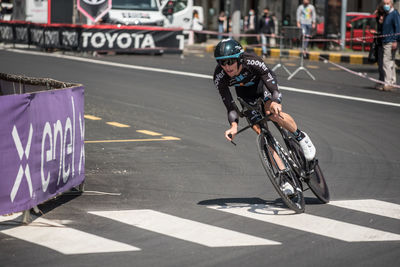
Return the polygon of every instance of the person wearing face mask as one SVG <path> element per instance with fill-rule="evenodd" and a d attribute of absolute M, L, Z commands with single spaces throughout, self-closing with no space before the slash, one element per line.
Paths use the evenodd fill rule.
<path fill-rule="evenodd" d="M 248 21 L 247 26 L 248 24 L 248 30 L 253 31 L 251 30 L 255 30 L 256 20 L 255 12 L 254 9 L 250 9 L 249 12 Z"/>
<path fill-rule="evenodd" d="M 383 8 L 386 13 L 383 22 L 382 29 L 383 57 L 383 64 L 384 78 L 385 84 L 383 88 L 384 91 L 390 91 L 394 90 L 393 84 L 394 86 L 396 83 L 396 72 L 395 57 L 396 51 L 398 47 L 398 42 L 400 39 L 400 16 L 398 11 L 393 8 L 393 0 L 383 0 Z"/>
<path fill-rule="evenodd" d="M 227 20 L 227 16 L 226 16 L 224 11 L 221 11 L 218 18 L 218 32 L 220 33 L 224 33 L 226 28 Z M 222 35 L 218 35 L 218 39 L 221 40 L 223 39 L 223 37 Z"/>
<path fill-rule="evenodd" d="M 269 42 L 269 37 L 273 37 L 275 36 L 274 31 L 275 33 L 275 24 L 273 19 L 269 14 L 269 8 L 267 7 L 263 10 L 264 14 L 261 18 L 259 24 L 259 28 L 261 35 L 262 48 L 262 52 L 264 56 L 267 55 L 267 49 Z"/>
<path fill-rule="evenodd" d="M 302 29 L 302 33 L 305 37 L 306 39 L 310 38 L 311 34 L 311 30 L 315 28 L 316 26 L 316 12 L 314 7 L 310 2 L 309 0 L 303 0 L 303 4 L 298 7 L 296 13 L 297 27 Z M 308 45 L 308 41 L 306 40 L 305 39 L 304 45 L 304 49 L 307 50 Z"/>

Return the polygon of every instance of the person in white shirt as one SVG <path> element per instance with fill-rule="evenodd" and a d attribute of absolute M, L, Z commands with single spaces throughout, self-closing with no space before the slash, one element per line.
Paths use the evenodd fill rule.
<path fill-rule="evenodd" d="M 309 0 L 303 0 L 303 4 L 298 7 L 297 10 L 296 15 L 297 23 L 297 27 L 302 28 L 302 33 L 305 38 L 308 39 L 310 38 L 312 29 L 315 29 L 316 25 L 316 12 L 314 7 L 310 2 Z M 308 46 L 308 40 L 305 40 L 304 45 L 304 49 L 306 50 Z"/>

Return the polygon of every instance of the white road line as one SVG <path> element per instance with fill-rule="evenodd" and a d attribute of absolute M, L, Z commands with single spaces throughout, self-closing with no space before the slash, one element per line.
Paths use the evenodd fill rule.
<path fill-rule="evenodd" d="M 195 73 L 179 71 L 157 68 L 134 65 L 104 61 L 82 57 L 71 56 L 67 55 L 55 54 L 51 54 L 42 52 L 21 50 L 17 49 L 1 48 L 0 49 L 17 53 L 35 55 L 53 57 L 66 59 L 89 63 L 132 69 L 142 70 L 156 72 L 172 74 L 192 77 L 209 79 L 213 79 L 213 75 L 207 75 Z M 349 96 L 336 94 L 327 93 L 296 88 L 284 86 L 279 86 L 280 89 L 290 91 L 301 93 L 317 95 L 330 97 L 349 100 L 371 103 L 396 107 L 400 107 L 399 103 L 390 102 Z"/>
<path fill-rule="evenodd" d="M 30 51 L 14 49 L 2 49 L 9 51 L 24 54 L 53 57 L 67 59 L 84 62 L 102 65 L 132 69 L 142 70 L 149 71 L 165 73 L 174 74 L 178 75 L 189 76 L 210 79 L 214 78 L 210 75 L 206 75 L 194 73 L 179 71 L 170 70 L 158 68 L 149 67 L 134 65 L 119 63 L 104 61 L 93 59 L 83 57 L 69 56 L 70 55 L 52 54 L 34 51 Z"/>
<path fill-rule="evenodd" d="M 330 201 L 329 204 L 335 206 L 343 208 L 350 209 L 363 212 L 387 217 L 396 219 L 400 219 L 400 205 L 383 201 L 372 199 L 365 199 L 363 200 L 354 200 L 334 201 Z"/>
<path fill-rule="evenodd" d="M 67 227 L 49 220 L 41 218 L 36 219 L 35 221 L 28 225 L 18 226 L 12 227 L 14 226 L 5 222 L 16 218 L 15 214 L 14 216 L 0 218 L 4 225 L 0 225 L 0 232 L 7 235 L 54 250 L 67 255 L 78 254 L 102 253 L 136 251 L 140 251 L 141 249 L 130 245 L 115 241 Z"/>
<path fill-rule="evenodd" d="M 327 93 L 323 92 L 313 91 L 302 89 L 295 88 L 284 86 L 279 86 L 279 88 L 284 90 L 291 91 L 299 93 L 311 94 L 316 95 L 324 96 L 342 99 L 351 100 L 355 101 L 371 103 L 384 105 L 391 106 L 400 107 L 400 104 L 391 102 L 381 101 L 370 99 L 355 97 L 343 95 Z"/>
<path fill-rule="evenodd" d="M 321 217 L 304 213 L 296 215 L 290 214 L 288 216 L 288 210 L 265 205 L 245 205 L 223 206 L 209 206 L 208 208 L 233 214 L 278 225 L 295 229 L 349 242 L 360 242 L 383 241 L 400 241 L 400 235 L 370 228 Z"/>
<path fill-rule="evenodd" d="M 88 212 L 91 214 L 101 216 L 143 229 L 191 242 L 203 245 L 209 247 L 223 247 L 246 246 L 273 245 L 280 245 L 281 243 L 274 241 L 257 237 L 218 227 L 186 219 L 151 210 L 126 210 L 124 211 L 104 211 Z"/>

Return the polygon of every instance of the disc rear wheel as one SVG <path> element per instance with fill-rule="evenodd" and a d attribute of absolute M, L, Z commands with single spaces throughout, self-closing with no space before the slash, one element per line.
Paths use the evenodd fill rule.
<path fill-rule="evenodd" d="M 297 142 L 293 139 L 290 139 L 290 143 L 294 151 L 292 156 L 301 167 L 304 170 L 311 169 L 310 174 L 306 175 L 304 180 L 314 194 L 320 201 L 324 203 L 328 203 L 330 199 L 329 190 L 322 171 L 318 163 L 318 159 L 315 159 L 311 162 L 307 162 L 305 158 L 301 148 Z"/>
<path fill-rule="evenodd" d="M 327 185 L 322 171 L 318 163 L 314 166 L 314 171 L 309 175 L 307 183 L 310 188 L 312 191 L 320 201 L 324 203 L 328 203 L 330 199 L 330 197 L 329 190 Z"/>

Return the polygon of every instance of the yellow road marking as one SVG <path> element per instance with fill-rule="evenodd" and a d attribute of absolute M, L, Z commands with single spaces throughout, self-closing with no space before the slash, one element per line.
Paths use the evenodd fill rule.
<path fill-rule="evenodd" d="M 287 63 L 284 65 L 291 66 L 297 66 L 297 64 L 293 63 Z"/>
<path fill-rule="evenodd" d="M 315 65 L 307 65 L 308 68 L 313 69 L 318 69 L 319 67 Z"/>
<path fill-rule="evenodd" d="M 154 136 L 158 136 L 162 135 L 161 133 L 153 132 L 154 131 L 142 130 L 137 130 L 136 132 L 142 133 L 147 135 Z"/>
<path fill-rule="evenodd" d="M 95 116 L 89 115 L 84 115 L 84 118 L 91 120 L 101 120 L 101 118 Z"/>
<path fill-rule="evenodd" d="M 143 142 L 162 141 L 177 141 L 182 139 L 176 137 L 170 136 L 164 136 L 158 139 L 135 139 L 117 140 L 99 140 L 89 141 L 85 141 L 85 143 L 115 143 L 134 142 Z"/>
<path fill-rule="evenodd" d="M 108 124 L 112 126 L 123 128 L 127 128 L 131 126 L 124 124 L 123 124 L 116 122 L 105 122 Z"/>

